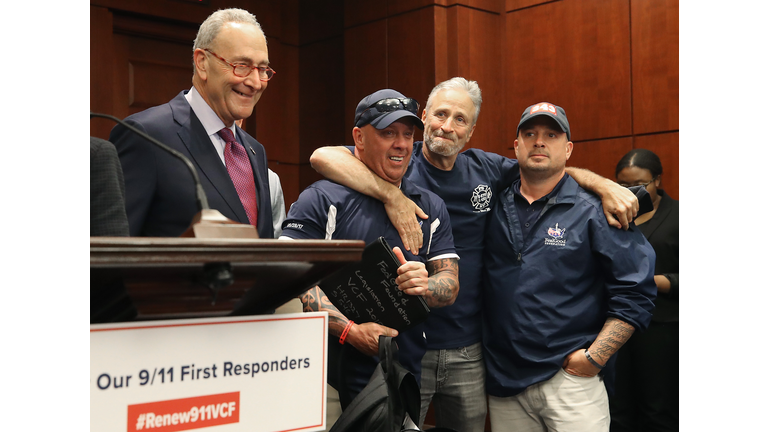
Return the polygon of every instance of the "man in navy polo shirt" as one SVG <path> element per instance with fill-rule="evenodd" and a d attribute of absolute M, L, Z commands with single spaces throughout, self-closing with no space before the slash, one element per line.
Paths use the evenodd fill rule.
<path fill-rule="evenodd" d="M 339 184 L 324 180 L 315 183 L 303 191 L 296 203 L 291 206 L 283 226 L 282 237 L 298 239 L 359 239 L 369 243 L 383 235 L 403 264 L 398 270 L 397 285 L 407 294 L 423 296 L 431 309 L 453 304 L 459 291 L 458 272 L 458 256 L 455 251 L 450 221 L 444 202 L 439 197 L 403 178 L 411 159 L 415 127 L 424 128 L 417 115 L 419 103 L 393 90 L 384 89 L 363 98 L 357 106 L 353 131 L 355 156 L 369 169 L 369 173 L 396 187 L 431 215 L 421 225 L 421 234 L 426 247 L 416 255 L 405 249 L 397 231 L 391 223 L 381 202 Z M 420 380 L 421 358 L 426 350 L 423 323 L 398 334 L 396 330 L 374 323 L 356 324 L 349 320 L 330 303 L 318 286 L 301 296 L 305 311 L 329 311 L 329 332 L 341 342 L 353 346 L 340 351 L 340 344 L 330 343 L 329 351 L 329 383 L 338 390 L 342 408 L 346 407 L 368 382 L 377 364 L 378 343 L 379 335 L 397 336 L 400 362 Z M 337 375 L 339 360 L 344 364 L 343 377 Z"/>
<path fill-rule="evenodd" d="M 434 408 L 437 427 L 448 427 L 464 432 L 481 432 L 485 430 L 486 407 L 485 374 L 482 351 L 481 293 L 485 226 L 488 214 L 495 206 L 499 192 L 519 177 L 517 161 L 477 149 L 461 151 L 470 140 L 474 131 L 482 102 L 481 91 L 476 82 L 456 77 L 438 84 L 431 92 L 422 115 L 425 141 L 415 143 L 412 160 L 407 179 L 439 195 L 445 202 L 452 221 L 456 250 L 460 257 L 460 292 L 455 304 L 431 312 L 426 324 L 428 350 L 422 362 L 422 403 L 420 425 L 423 424 L 430 402 Z M 414 212 L 424 218 L 425 214 L 396 188 L 378 179 L 344 147 L 325 147 L 315 151 L 310 160 L 314 168 L 327 177 L 383 201 L 391 219 L 400 232 L 405 244 L 416 251 L 422 245 Z M 637 211 L 637 199 L 624 188 L 586 170 L 568 167 L 568 172 L 582 185 L 600 195 L 611 223 L 616 227 L 627 226 Z"/>
<path fill-rule="evenodd" d="M 565 165 L 573 149 L 569 124 L 564 109 L 543 101 L 523 111 L 514 145 L 520 168 L 520 178 L 500 194 L 499 202 L 490 213 L 486 235 L 483 339 L 484 343 L 491 424 L 495 432 L 544 430 L 591 431 L 609 431 L 610 418 L 607 394 L 601 372 L 635 330 L 644 330 L 649 324 L 656 290 L 654 280 L 655 253 L 641 232 L 632 223 L 627 231 L 608 228 L 599 199 L 582 188 L 566 173 Z"/>

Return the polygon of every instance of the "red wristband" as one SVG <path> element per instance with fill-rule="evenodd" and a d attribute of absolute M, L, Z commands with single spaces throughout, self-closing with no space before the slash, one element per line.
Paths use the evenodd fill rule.
<path fill-rule="evenodd" d="M 349 320 L 339 339 L 339 344 L 344 344 L 347 336 L 351 327 L 354 323 L 352 320 Z"/>

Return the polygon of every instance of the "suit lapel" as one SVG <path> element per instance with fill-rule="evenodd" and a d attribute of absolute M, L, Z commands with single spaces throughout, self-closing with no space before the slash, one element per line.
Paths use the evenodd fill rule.
<path fill-rule="evenodd" d="M 229 207 L 232 213 L 236 215 L 238 222 L 248 224 L 248 219 L 237 192 L 227 171 L 201 123 L 194 113 L 184 97 L 182 93 L 171 101 L 171 106 L 174 119 L 180 126 L 177 132 L 180 139 L 186 147 L 192 159 L 196 163 L 199 173 L 209 181 L 214 189 L 206 188 L 206 194 L 218 193 Z"/>

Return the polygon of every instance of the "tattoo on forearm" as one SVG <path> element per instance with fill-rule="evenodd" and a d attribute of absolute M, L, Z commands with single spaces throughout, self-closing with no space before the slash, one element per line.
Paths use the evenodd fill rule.
<path fill-rule="evenodd" d="M 458 278 L 458 261 L 454 258 L 449 259 L 441 259 L 427 262 L 426 267 L 430 276 L 428 283 L 428 290 L 424 297 L 430 307 L 441 307 L 449 305 L 454 301 L 459 289 Z"/>
<path fill-rule="evenodd" d="M 627 323 L 616 318 L 608 318 L 593 345 L 590 349 L 590 354 L 595 355 L 605 362 L 622 347 L 635 331 L 634 327 Z"/>
<path fill-rule="evenodd" d="M 308 312 L 325 311 L 329 313 L 329 333 L 336 336 L 340 336 L 347 324 L 349 320 L 332 304 L 328 298 L 320 288 L 316 286 L 305 292 L 301 297 L 304 312 Z"/>
<path fill-rule="evenodd" d="M 318 298 L 320 289 L 317 286 L 308 290 L 303 294 L 301 295 L 300 299 L 303 305 L 304 312 L 313 312 L 320 311 L 320 307 Z"/>

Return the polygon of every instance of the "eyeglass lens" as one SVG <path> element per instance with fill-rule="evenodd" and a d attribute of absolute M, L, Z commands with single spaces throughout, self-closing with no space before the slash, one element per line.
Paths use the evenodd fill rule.
<path fill-rule="evenodd" d="M 656 179 L 653 179 L 648 182 L 643 184 L 644 183 L 636 184 L 629 184 L 619 183 L 620 186 L 627 188 L 639 186 L 646 187 L 646 188 Z"/>
<path fill-rule="evenodd" d="M 250 66 L 242 65 L 236 65 L 234 69 L 234 74 L 240 77 L 244 77 L 248 76 L 251 72 L 252 68 Z M 259 67 L 256 70 L 258 74 L 260 79 L 264 79 L 268 80 L 272 78 L 274 72 L 272 69 Z"/>

